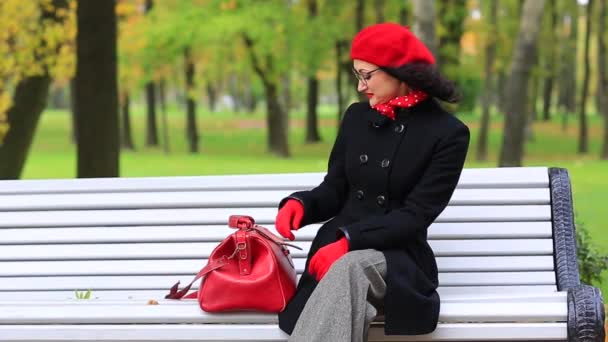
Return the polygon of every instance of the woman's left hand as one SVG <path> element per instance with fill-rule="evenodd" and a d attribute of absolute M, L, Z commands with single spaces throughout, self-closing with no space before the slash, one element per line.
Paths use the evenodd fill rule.
<path fill-rule="evenodd" d="M 319 282 L 329 270 L 332 264 L 342 256 L 347 253 L 349 249 L 348 240 L 344 237 L 335 242 L 327 245 L 319 249 L 310 260 L 308 271 L 311 275 L 315 276 L 316 280 Z"/>

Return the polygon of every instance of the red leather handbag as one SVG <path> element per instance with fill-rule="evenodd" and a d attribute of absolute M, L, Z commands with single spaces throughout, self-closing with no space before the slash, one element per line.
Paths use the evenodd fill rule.
<path fill-rule="evenodd" d="M 282 311 L 293 296 L 296 288 L 296 272 L 287 246 L 302 249 L 296 246 L 286 243 L 264 227 L 257 225 L 252 217 L 246 216 L 234 215 L 229 217 L 229 227 L 239 229 L 226 238 L 212 251 L 207 265 L 199 271 L 192 282 L 182 290 L 178 290 L 179 282 L 172 287 L 165 299 L 197 298 L 201 309 L 207 312 L 245 311 L 259 311 L 276 313 Z M 187 294 L 194 282 L 203 277 L 199 291 Z"/>

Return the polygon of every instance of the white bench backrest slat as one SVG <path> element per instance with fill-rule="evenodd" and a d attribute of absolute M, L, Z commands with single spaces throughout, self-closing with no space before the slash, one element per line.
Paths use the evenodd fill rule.
<path fill-rule="evenodd" d="M 207 258 L 216 246 L 217 242 L 202 242 L 198 243 L 148 243 L 126 244 L 36 245 L 6 245 L 0 248 L 0 261 L 53 260 L 90 260 L 161 259 Z M 432 240 L 428 242 L 437 256 L 481 256 L 522 255 L 551 255 L 553 251 L 552 239 L 500 239 L 498 240 Z M 290 249 L 293 257 L 304 257 L 311 243 L 307 241 L 296 241 L 292 243 L 304 250 Z"/>
<path fill-rule="evenodd" d="M 223 225 L 167 226 L 136 226 L 114 227 L 84 227 L 62 228 L 20 228 L 12 229 L 8 228 L 0 229 L 0 245 L 23 244 L 86 243 L 109 243 L 176 242 L 215 242 L 220 241 L 235 231 L 224 224 Z M 552 238 L 552 232 L 551 221 L 540 221 L 538 222 L 483 222 L 447 223 L 433 223 L 429 228 L 428 239 L 498 239 L 502 238 L 517 239 L 525 239 Z M 298 241 L 311 241 L 321 224 L 313 224 L 299 230 L 295 233 Z M 274 230 L 274 225 L 267 225 L 269 229 Z"/>
<path fill-rule="evenodd" d="M 207 259 L 185 259 L 181 260 L 169 259 L 159 260 L 101 260 L 67 261 L 8 261 L 0 262 L 0 276 L 11 277 L 23 277 L 30 276 L 34 277 L 62 275 L 67 276 L 98 275 L 145 275 L 194 274 L 196 270 L 201 268 L 207 263 Z M 484 257 L 483 262 L 477 257 L 438 257 L 437 261 L 439 272 L 484 272 L 507 271 L 553 271 L 553 261 L 552 256 L 499 256 L 497 257 Z M 297 271 L 301 273 L 304 268 L 305 258 L 296 258 L 293 260 Z"/>
<path fill-rule="evenodd" d="M 19 227 L 42 227 L 93 226 L 106 225 L 110 226 L 121 225 L 150 225 L 195 224 L 225 224 L 230 215 L 237 214 L 249 215 L 255 217 L 258 223 L 263 224 L 273 223 L 277 212 L 277 208 L 213 208 L 209 209 L 157 209 L 119 210 L 32 211 L 0 212 L 0 227 L 14 228 Z M 449 206 L 437 217 L 436 222 L 489 222 L 496 221 L 504 222 L 531 221 L 548 221 L 551 217 L 550 205 L 513 205 L 495 206 L 489 205 L 487 206 Z"/>
<path fill-rule="evenodd" d="M 128 209 L 179 208 L 208 208 L 277 207 L 279 199 L 289 196 L 290 192 L 282 191 L 242 191 L 208 192 L 156 192 L 134 193 L 110 193 L 63 194 L 25 195 L 0 195 L 0 211 L 76 210 L 95 209 Z M 549 189 L 460 189 L 456 190 L 449 205 L 504 205 L 549 204 L 550 198 Z"/>
<path fill-rule="evenodd" d="M 320 183 L 323 178 L 324 173 L 295 173 L 291 174 L 254 175 L 213 176 L 193 177 L 162 177 L 128 178 L 68 179 L 48 180 L 2 181 L 0 188 L 0 194 L 14 194 L 104 192 L 155 191 L 179 191 L 185 189 L 189 191 L 206 190 L 286 190 L 310 188 Z M 547 167 L 528 167 L 526 168 L 490 168 L 468 169 L 463 170 L 458 187 L 463 188 L 547 188 L 549 183 Z"/>

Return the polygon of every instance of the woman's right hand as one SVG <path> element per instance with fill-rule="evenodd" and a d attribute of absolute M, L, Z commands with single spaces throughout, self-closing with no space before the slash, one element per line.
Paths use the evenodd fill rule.
<path fill-rule="evenodd" d="M 285 204 L 278 212 L 275 222 L 276 229 L 279 234 L 286 238 L 293 241 L 295 237 L 291 231 L 299 229 L 303 218 L 304 213 L 304 209 L 302 204 L 298 201 L 293 199 L 289 199 Z"/>

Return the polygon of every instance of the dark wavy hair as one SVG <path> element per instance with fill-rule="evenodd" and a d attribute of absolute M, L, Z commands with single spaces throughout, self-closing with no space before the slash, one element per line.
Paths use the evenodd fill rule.
<path fill-rule="evenodd" d="M 460 101 L 461 95 L 456 87 L 454 82 L 447 79 L 441 75 L 436 65 L 423 63 L 409 63 L 400 67 L 381 67 L 381 69 L 390 75 L 406 83 L 410 88 L 423 91 L 433 97 L 449 103 L 456 103 Z"/>

